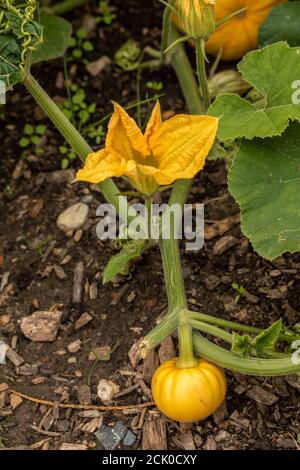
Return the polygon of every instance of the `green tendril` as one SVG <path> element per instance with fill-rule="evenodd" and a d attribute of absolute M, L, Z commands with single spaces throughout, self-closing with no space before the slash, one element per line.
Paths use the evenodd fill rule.
<path fill-rule="evenodd" d="M 26 0 L 28 2 L 15 5 L 15 0 L 0 0 L 0 34 L 11 34 L 17 37 L 20 42 L 22 52 L 21 53 L 21 61 L 20 66 L 22 69 L 25 64 L 27 53 L 36 49 L 39 42 L 37 36 L 28 31 L 27 26 L 35 22 L 34 21 L 35 16 L 38 11 L 38 4 L 37 0 Z M 21 21 L 19 33 L 14 28 L 12 22 L 7 13 L 15 15 Z"/>

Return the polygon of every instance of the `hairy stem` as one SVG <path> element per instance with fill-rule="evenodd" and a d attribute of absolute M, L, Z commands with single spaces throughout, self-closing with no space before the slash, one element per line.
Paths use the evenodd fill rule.
<path fill-rule="evenodd" d="M 196 42 L 196 56 L 197 72 L 199 84 L 202 92 L 203 99 L 205 110 L 207 111 L 211 103 L 210 95 L 207 80 L 206 70 L 205 63 L 205 56 L 204 45 L 205 43 L 203 39 L 197 39 Z"/>

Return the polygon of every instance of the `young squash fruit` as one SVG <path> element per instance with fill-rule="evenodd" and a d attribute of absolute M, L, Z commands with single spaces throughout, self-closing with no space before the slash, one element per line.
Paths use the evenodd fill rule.
<path fill-rule="evenodd" d="M 247 10 L 228 20 L 216 29 L 214 33 L 210 36 L 206 44 L 206 52 L 214 56 L 218 56 L 220 50 L 222 50 L 221 58 L 226 61 L 238 60 L 251 50 L 257 48 L 258 44 L 258 35 L 259 27 L 269 14 L 272 8 L 288 0 L 217 0 L 215 6 L 215 15 L 216 23 L 237 11 L 247 7 Z M 182 27 L 178 18 L 174 14 L 173 19 L 175 24 L 182 32 Z"/>
<path fill-rule="evenodd" d="M 196 367 L 184 368 L 180 368 L 176 365 L 177 357 L 161 365 L 156 371 L 152 380 L 152 393 L 155 404 L 160 410 L 164 414 L 171 419 L 181 422 L 194 422 L 205 419 L 215 411 L 222 403 L 225 397 L 226 391 L 226 379 L 223 370 L 206 360 L 200 359 Z"/>
<path fill-rule="evenodd" d="M 216 22 L 247 6 L 247 10 L 232 18 L 216 29 L 216 30 L 210 37 L 206 45 L 206 49 L 207 53 L 217 57 L 220 49 L 222 47 L 222 59 L 227 61 L 232 60 L 238 60 L 251 50 L 257 48 L 258 44 L 258 32 L 261 24 L 266 19 L 272 8 L 281 3 L 284 3 L 285 0 L 217 0 L 215 8 Z"/>

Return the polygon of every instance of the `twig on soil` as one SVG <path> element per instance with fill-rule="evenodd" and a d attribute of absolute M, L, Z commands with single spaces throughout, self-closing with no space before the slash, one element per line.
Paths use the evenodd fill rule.
<path fill-rule="evenodd" d="M 135 408 L 139 409 L 141 408 L 145 408 L 154 406 L 154 402 L 147 402 L 139 404 L 118 406 L 103 406 L 93 405 L 73 404 L 69 404 L 54 402 L 33 397 L 24 394 L 15 390 L 11 389 L 10 392 L 27 400 L 36 403 L 48 406 L 69 409 L 67 408 L 76 409 L 90 410 L 109 411 L 121 411 L 130 409 Z"/>

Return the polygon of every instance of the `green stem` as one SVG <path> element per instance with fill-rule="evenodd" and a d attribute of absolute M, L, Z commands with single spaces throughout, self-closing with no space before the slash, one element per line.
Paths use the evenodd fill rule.
<path fill-rule="evenodd" d="M 170 44 L 170 35 L 172 23 L 172 16 L 173 12 L 171 7 L 165 7 L 165 8 L 163 16 L 162 37 L 161 48 L 161 57 L 163 61 L 164 59 L 164 52 L 166 51 Z M 169 0 L 169 2 L 170 6 L 174 6 L 175 2 L 174 0 Z"/>
<path fill-rule="evenodd" d="M 188 58 L 183 44 L 179 44 L 169 51 L 168 56 L 176 74 L 183 94 L 188 107 L 192 114 L 200 114 L 205 111 L 194 74 L 192 67 Z M 170 27 L 169 41 L 169 45 L 175 42 L 180 36 L 180 34 L 172 23 Z"/>
<path fill-rule="evenodd" d="M 64 14 L 72 10 L 89 2 L 91 0 L 64 0 L 59 2 L 55 3 L 51 6 L 42 8 L 46 14 L 57 15 L 59 16 Z"/>
<path fill-rule="evenodd" d="M 204 103 L 205 110 L 207 111 L 210 106 L 211 102 L 209 90 L 207 81 L 207 77 L 205 63 L 205 56 L 204 45 L 205 43 L 203 39 L 196 39 L 196 55 L 197 73 L 198 77 L 199 85 L 201 89 Z"/>
<path fill-rule="evenodd" d="M 300 372 L 300 365 L 293 364 L 291 357 L 278 358 L 272 359 L 250 358 L 242 358 L 237 356 L 233 353 L 222 348 L 209 341 L 197 332 L 193 332 L 193 339 L 195 351 L 204 358 L 220 366 L 228 369 L 246 374 L 258 376 L 278 376 L 291 374 Z"/>
<path fill-rule="evenodd" d="M 151 240 L 152 228 L 152 198 L 150 197 L 145 197 L 144 199 L 145 203 L 145 207 L 147 211 L 147 224 L 148 236 L 149 240 Z"/>
<path fill-rule="evenodd" d="M 187 319 L 187 315 L 184 311 L 180 311 L 180 320 L 178 332 L 179 342 L 179 357 L 175 364 L 179 368 L 188 368 L 195 367 L 198 362 L 194 355 L 193 348 L 192 329 Z"/>
<path fill-rule="evenodd" d="M 189 324 L 194 328 L 198 330 L 211 335 L 219 338 L 225 341 L 231 345 L 233 341 L 232 334 L 229 333 L 213 325 L 208 324 L 197 320 L 195 320 L 190 317 L 189 318 Z"/>
<path fill-rule="evenodd" d="M 169 311 L 156 327 L 147 335 L 146 335 L 144 339 L 143 344 L 146 350 L 150 350 L 158 346 L 165 338 L 173 333 L 179 324 L 179 316 L 180 310 L 172 310 L 174 311 Z"/>
<path fill-rule="evenodd" d="M 92 149 L 59 108 L 35 79 L 31 74 L 27 74 L 23 82 L 29 92 L 33 97 L 65 139 L 72 147 L 82 162 L 84 162 L 89 153 L 93 153 Z M 119 213 L 121 217 L 127 217 L 127 200 L 119 195 L 120 191 L 110 178 L 99 184 L 99 186 L 105 199 L 114 206 Z"/>
<path fill-rule="evenodd" d="M 171 223 L 171 234 L 170 239 L 165 239 L 161 240 L 160 245 L 165 281 L 166 286 L 169 310 L 172 312 L 181 309 L 185 309 L 187 305 L 183 276 L 182 272 L 180 255 L 178 241 L 174 236 Z"/>
<path fill-rule="evenodd" d="M 234 331 L 239 331 L 257 335 L 263 332 L 264 330 L 260 328 L 252 326 L 242 324 L 215 317 L 201 313 L 189 311 L 189 318 L 193 320 L 199 320 L 202 322 L 208 323 L 214 325 L 220 326 L 226 328 L 228 328 Z M 294 335 L 290 334 L 282 333 L 279 338 L 284 341 L 291 342 L 295 341 L 300 339 L 300 335 Z"/>

